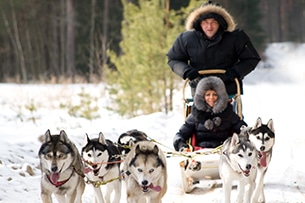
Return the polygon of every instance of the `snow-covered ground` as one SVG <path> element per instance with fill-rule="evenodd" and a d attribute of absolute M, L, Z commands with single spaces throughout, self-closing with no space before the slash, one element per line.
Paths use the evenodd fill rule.
<path fill-rule="evenodd" d="M 110 104 L 103 85 L 82 84 L 74 85 L 34 85 L 0 84 L 0 194 L 0 202 L 10 203 L 23 202 L 40 202 L 40 175 L 38 153 L 41 144 L 37 138 L 50 128 L 52 134 L 57 134 L 63 128 L 80 150 L 84 143 L 85 132 L 91 137 L 98 136 L 98 132 L 103 132 L 106 138 L 116 141 L 119 135 L 127 130 L 136 129 L 146 132 L 152 138 L 172 149 L 172 138 L 183 122 L 183 112 L 182 93 L 177 90 L 175 110 L 167 115 L 158 111 L 150 115 L 136 117 L 131 119 L 124 119 L 106 110 Z M 243 114 L 247 123 L 252 126 L 260 116 L 265 124 L 271 117 L 274 122 L 276 133 L 276 141 L 273 156 L 265 180 L 265 195 L 268 203 L 288 202 L 295 203 L 305 202 L 305 174 L 303 160 L 305 140 L 304 132 L 300 130 L 305 121 L 302 117 L 305 113 L 305 44 L 278 43 L 269 45 L 265 53 L 265 61 L 260 63 L 259 67 L 245 79 L 243 100 Z M 163 200 L 166 203 L 203 202 L 222 202 L 223 196 L 221 187 L 209 188 L 203 182 L 200 188 L 189 194 L 182 192 L 179 163 L 184 157 L 173 157 L 167 159 L 168 171 L 168 190 Z M 79 93 L 91 94 L 99 108 L 99 117 L 90 121 L 82 118 L 73 117 L 68 114 L 68 106 L 77 105 L 80 101 Z M 82 201 L 86 203 L 92 202 L 93 193 L 90 186 L 87 186 Z M 126 202 L 124 197 L 121 202 Z"/>

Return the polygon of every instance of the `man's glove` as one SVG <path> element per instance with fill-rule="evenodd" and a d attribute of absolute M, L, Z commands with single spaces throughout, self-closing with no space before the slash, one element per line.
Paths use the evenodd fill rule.
<path fill-rule="evenodd" d="M 232 68 L 228 68 L 230 69 L 227 69 L 224 75 L 225 75 L 225 80 L 227 80 L 223 82 L 233 82 L 235 78 L 239 78 L 239 76 L 237 72 Z"/>
<path fill-rule="evenodd" d="M 188 70 L 184 73 L 183 78 L 184 79 L 188 78 L 189 80 L 193 80 L 198 77 L 200 76 L 200 75 L 196 69 L 193 68 Z"/>
<path fill-rule="evenodd" d="M 198 77 L 194 79 L 189 81 L 189 86 L 192 88 L 196 88 L 197 86 L 197 85 L 202 78 L 200 77 Z"/>

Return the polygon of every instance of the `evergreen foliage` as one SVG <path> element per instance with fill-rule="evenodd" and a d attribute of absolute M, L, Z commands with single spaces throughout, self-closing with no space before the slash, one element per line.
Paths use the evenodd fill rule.
<path fill-rule="evenodd" d="M 266 36 L 265 35 L 261 25 L 260 24 L 260 20 L 263 16 L 261 11 L 259 7 L 260 5 L 260 1 L 262 0 L 246 0 L 248 1 L 240 0 L 236 0 L 233 5 L 231 1 L 219 0 L 218 2 L 225 8 L 229 11 L 234 18 L 234 19 L 237 24 L 237 28 L 242 29 L 250 36 L 251 40 L 257 49 L 261 51 L 264 47 L 264 44 Z"/>
<path fill-rule="evenodd" d="M 129 2 L 124 2 L 124 19 L 122 23 L 122 42 L 119 44 L 123 54 L 118 56 L 114 51 L 109 51 L 110 60 L 115 66 L 117 71 L 108 71 L 106 79 L 110 87 L 110 93 L 116 105 L 112 109 L 118 112 L 122 115 L 134 116 L 159 111 L 167 111 L 171 108 L 169 99 L 173 88 L 173 81 L 174 77 L 167 64 L 166 53 L 176 36 L 183 28 L 183 24 L 178 24 L 179 20 L 171 20 L 171 18 L 181 18 L 176 11 L 166 9 L 166 1 L 153 1 L 139 0 L 137 5 Z"/>

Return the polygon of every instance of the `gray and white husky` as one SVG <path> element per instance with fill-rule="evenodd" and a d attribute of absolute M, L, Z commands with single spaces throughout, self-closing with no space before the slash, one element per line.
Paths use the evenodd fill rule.
<path fill-rule="evenodd" d="M 75 145 L 68 138 L 65 131 L 61 130 L 59 135 L 52 135 L 48 129 L 44 135 L 44 139 L 38 153 L 40 161 L 41 173 L 41 198 L 43 203 L 52 203 L 52 194 L 54 194 L 56 198 L 59 203 L 82 203 L 82 195 L 84 191 L 85 187 L 84 177 L 83 173 L 84 167 L 82 162 L 81 157 Z"/>
<path fill-rule="evenodd" d="M 87 166 L 85 171 L 88 182 L 92 184 L 95 196 L 95 202 L 100 203 L 111 203 L 111 195 L 114 191 L 113 203 L 119 203 L 121 198 L 121 191 L 120 168 L 120 152 L 118 148 L 114 145 L 112 141 L 105 139 L 104 135 L 100 132 L 98 138 L 90 139 L 86 134 L 85 144 L 81 151 L 82 157 Z M 105 198 L 103 194 L 101 187 L 103 184 L 106 187 Z"/>
<path fill-rule="evenodd" d="M 238 183 L 237 187 L 238 191 L 237 198 L 237 203 L 249 203 L 252 196 L 255 185 L 255 179 L 257 171 L 257 167 L 258 157 L 257 152 L 254 145 L 250 141 L 247 136 L 242 134 L 238 134 L 234 133 L 232 137 L 228 138 L 223 144 L 222 153 L 220 157 L 219 167 L 219 171 L 221 179 L 223 183 L 224 201 L 226 203 L 230 203 L 231 199 L 232 183 L 237 182 Z"/>
<path fill-rule="evenodd" d="M 127 202 L 130 203 L 146 203 L 144 202 L 153 203 L 160 203 L 162 198 L 165 194 L 167 190 L 167 172 L 166 159 L 164 154 L 160 148 L 154 143 L 149 141 L 141 141 L 131 146 L 131 151 L 127 155 L 124 162 L 123 172 L 124 180 L 126 184 Z"/>
<path fill-rule="evenodd" d="M 273 120 L 271 119 L 266 123 L 268 124 L 262 124 L 262 122 L 261 118 L 257 118 L 256 122 L 254 126 L 248 130 L 248 134 L 249 138 L 256 148 L 259 154 L 259 158 L 257 174 L 256 181 L 256 187 L 253 194 L 252 202 L 254 203 L 261 202 L 265 202 L 264 187 L 264 178 L 272 157 L 272 151 L 275 141 L 275 137 Z"/>

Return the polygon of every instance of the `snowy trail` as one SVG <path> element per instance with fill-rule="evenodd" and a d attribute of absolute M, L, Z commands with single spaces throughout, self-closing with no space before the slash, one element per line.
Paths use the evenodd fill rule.
<path fill-rule="evenodd" d="M 59 98 L 64 102 L 68 102 L 82 88 L 79 86 L 69 87 L 35 86 L 19 86 L 8 84 L 0 84 L 2 92 L 0 99 L 0 109 L 2 113 L 0 117 L 0 202 L 10 203 L 21 202 L 40 202 L 40 180 L 39 161 L 37 155 L 40 144 L 37 138 L 48 129 L 55 133 L 64 128 L 80 150 L 83 143 L 85 133 L 96 135 L 101 131 L 111 139 L 116 140 L 117 136 L 123 132 L 135 128 L 146 132 L 149 136 L 172 148 L 172 138 L 183 122 L 182 107 L 167 115 L 160 113 L 156 113 L 127 120 L 122 120 L 115 116 L 101 110 L 102 118 L 91 121 L 69 117 L 64 110 L 55 110 L 56 103 L 47 103 L 48 98 Z M 276 139 L 272 160 L 265 179 L 265 195 L 268 203 L 298 203 L 305 202 L 305 173 L 303 165 L 305 137 L 301 131 L 304 121 L 298 117 L 305 114 L 305 84 L 283 84 L 279 85 L 265 84 L 258 85 L 245 85 L 245 94 L 242 98 L 245 119 L 249 125 L 253 124 L 259 115 L 265 124 L 271 118 L 275 121 Z M 167 158 L 168 164 L 168 190 L 163 202 L 167 203 L 206 202 L 222 202 L 222 187 L 197 189 L 186 195 L 182 190 L 179 163 L 182 157 Z M 20 102 L 30 101 L 30 94 L 34 96 L 36 104 L 39 108 L 34 114 L 38 118 L 35 124 L 30 120 L 21 120 L 18 113 L 22 113 L 23 118 L 28 118 L 34 115 L 22 109 Z M 92 190 L 87 186 L 83 199 L 84 203 L 92 202 Z M 94 95 L 100 95 L 101 86 L 88 86 L 84 89 L 92 91 Z M 291 104 L 287 105 L 289 97 L 282 98 L 287 94 L 298 97 Z M 25 170 L 28 165 L 33 169 L 34 175 L 32 176 Z M 236 187 L 231 195 L 234 200 L 236 196 Z M 101 106 L 105 105 L 105 100 L 100 99 Z M 16 104 L 16 93 L 18 93 L 18 99 Z"/>

